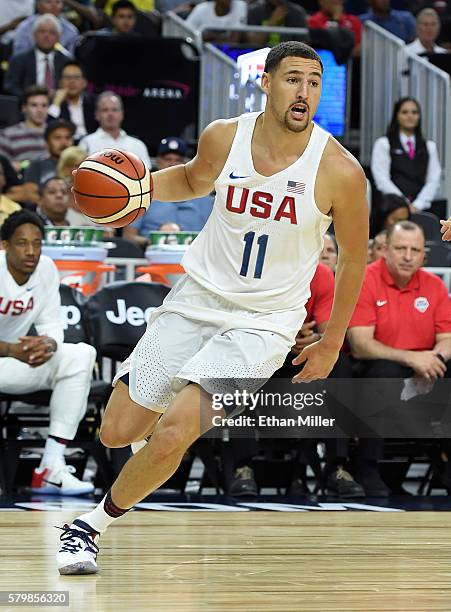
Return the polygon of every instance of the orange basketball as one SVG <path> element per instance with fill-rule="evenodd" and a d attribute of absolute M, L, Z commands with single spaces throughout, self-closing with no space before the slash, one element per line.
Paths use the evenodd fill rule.
<path fill-rule="evenodd" d="M 106 149 L 89 156 L 81 164 L 75 173 L 73 190 L 76 203 L 83 214 L 95 223 L 117 228 L 126 226 L 142 216 L 149 207 L 152 197 L 152 178 L 150 172 L 141 159 L 132 153 L 113 149 Z"/>

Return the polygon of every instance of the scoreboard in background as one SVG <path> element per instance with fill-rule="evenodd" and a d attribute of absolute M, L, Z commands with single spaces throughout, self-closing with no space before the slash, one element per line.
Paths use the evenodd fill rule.
<path fill-rule="evenodd" d="M 324 73 L 321 99 L 314 120 L 322 127 L 335 136 L 340 137 L 344 136 L 346 125 L 347 76 L 347 64 L 338 65 L 331 50 L 316 50 L 320 56 L 324 66 Z"/>
<path fill-rule="evenodd" d="M 338 65 L 331 50 L 316 49 L 324 65 L 324 71 L 322 93 L 321 99 L 314 120 L 322 127 L 337 137 L 345 136 L 346 122 L 347 80 L 348 69 L 346 64 Z M 219 49 L 237 62 L 241 75 L 241 85 L 246 84 L 250 79 L 259 83 L 261 78 L 269 48 L 257 49 L 231 47 L 227 45 L 218 45 Z"/>

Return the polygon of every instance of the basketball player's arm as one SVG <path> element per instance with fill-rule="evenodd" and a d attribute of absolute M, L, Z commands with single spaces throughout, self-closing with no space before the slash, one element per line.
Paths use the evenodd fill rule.
<path fill-rule="evenodd" d="M 236 129 L 236 123 L 225 120 L 218 120 L 209 125 L 203 132 L 199 140 L 197 153 L 195 157 L 185 164 L 171 167 L 152 173 L 154 191 L 153 196 L 154 200 L 174 202 L 197 198 L 207 195 L 213 191 L 215 181 L 221 172 L 229 153 Z"/>
<path fill-rule="evenodd" d="M 359 164 L 348 154 L 328 156 L 325 161 L 321 174 L 318 172 L 318 180 L 327 179 L 327 189 L 330 194 L 331 208 L 339 253 L 335 279 L 334 299 L 329 320 L 321 340 L 305 348 L 293 362 L 296 365 L 306 362 L 303 369 L 293 380 L 298 381 L 314 380 L 328 376 L 338 358 L 339 351 L 343 343 L 348 325 L 361 289 L 367 259 L 369 218 L 366 194 L 367 187 L 365 175 Z"/>

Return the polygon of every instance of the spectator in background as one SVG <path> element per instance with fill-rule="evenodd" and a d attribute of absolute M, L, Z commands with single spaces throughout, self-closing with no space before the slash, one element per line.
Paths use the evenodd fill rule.
<path fill-rule="evenodd" d="M 441 24 L 437 12 L 431 8 L 425 8 L 418 13 L 416 20 L 416 28 L 417 38 L 410 44 L 406 45 L 405 50 L 422 56 L 433 53 L 447 53 L 447 49 L 437 45 L 436 41 L 440 33 Z"/>
<path fill-rule="evenodd" d="M 410 209 L 412 213 L 429 209 L 439 189 L 441 174 L 441 169 L 438 157 L 437 147 L 433 141 L 424 139 L 421 129 L 421 109 L 417 101 L 409 97 L 405 97 L 396 102 L 386 136 L 381 137 L 376 140 L 373 147 L 371 159 L 371 169 L 377 189 L 383 194 L 395 194 L 407 198 L 410 203 Z"/>
<path fill-rule="evenodd" d="M 24 181 L 33 183 L 38 187 L 51 177 L 55 175 L 58 161 L 64 149 L 73 145 L 73 138 L 75 127 L 69 122 L 63 119 L 59 119 L 48 124 L 44 135 L 47 145 L 49 155 L 45 158 L 31 163 L 24 173 Z"/>
<path fill-rule="evenodd" d="M 155 10 L 154 0 L 96 0 L 96 6 L 104 10 L 110 18 L 111 27 L 105 28 L 100 31 L 104 33 L 111 32 L 118 34 L 141 34 L 147 36 L 159 37 L 161 28 L 161 14 L 157 11 L 161 11 L 161 7 Z"/>
<path fill-rule="evenodd" d="M 65 181 L 61 178 L 54 176 L 45 181 L 40 187 L 40 197 L 39 206 L 36 212 L 41 219 L 44 225 L 59 226 L 69 226 L 70 223 L 67 217 L 69 206 L 69 191 Z"/>
<path fill-rule="evenodd" d="M 33 14 L 35 6 L 35 0 L 0 0 L 0 39 L 3 44 L 9 44 L 13 40 L 16 33 L 17 26 L 27 17 Z"/>
<path fill-rule="evenodd" d="M 314 29 L 319 29 L 342 28 L 348 30 L 354 34 L 354 47 L 352 55 L 355 57 L 360 57 L 360 50 L 362 31 L 362 24 L 358 17 L 344 12 L 343 0 L 319 0 L 320 10 L 308 18 L 308 27 Z"/>
<path fill-rule="evenodd" d="M 136 9 L 144 13 L 151 13 L 154 8 L 154 0 L 134 0 L 132 2 Z M 113 11 L 113 8 L 117 0 L 95 0 L 95 6 L 99 9 L 103 10 L 107 15 L 111 15 Z"/>
<path fill-rule="evenodd" d="M 74 439 L 80 422 L 85 414 L 96 352 L 93 347 L 85 343 L 71 344 L 64 343 L 63 332 L 65 325 L 62 317 L 58 270 L 51 259 L 40 254 L 44 230 L 38 216 L 24 209 L 13 214 L 4 222 L 0 233 L 4 250 L 0 252 L 0 292 L 2 296 L 2 308 L 0 314 L 0 387 L 3 393 L 24 394 L 46 389 L 53 389 L 49 406 L 50 420 L 48 434 L 40 466 L 34 470 L 31 484 L 33 493 L 63 495 L 90 494 L 94 489 L 93 483 L 80 481 L 74 476 L 75 468 L 65 464 L 64 452 L 68 443 Z M 38 335 L 32 336 L 26 335 L 33 325 Z"/>
<path fill-rule="evenodd" d="M 334 273 L 336 268 L 338 255 L 338 250 L 336 241 L 334 235 L 327 233 L 324 236 L 324 243 L 323 248 L 320 255 L 320 262 L 325 265 Z"/>
<path fill-rule="evenodd" d="M 113 34 L 124 35 L 133 33 L 136 24 L 137 16 L 137 10 L 134 4 L 129 0 L 119 0 L 113 4 L 111 21 L 112 25 L 111 30 Z"/>
<path fill-rule="evenodd" d="M 70 22 L 74 24 L 79 30 L 83 32 L 87 30 L 100 28 L 105 23 L 105 17 L 104 13 L 96 8 L 93 4 L 92 0 L 64 0 L 65 9 L 69 12 Z"/>
<path fill-rule="evenodd" d="M 0 157 L 0 227 L 8 217 L 13 213 L 21 209 L 21 205 L 9 198 L 3 193 L 6 185 L 6 181 L 4 168 Z"/>
<path fill-rule="evenodd" d="M 76 61 L 68 61 L 63 68 L 59 85 L 49 109 L 49 115 L 55 119 L 62 118 L 71 121 L 76 128 L 74 139 L 78 141 L 87 134 L 93 132 L 97 129 L 98 124 L 95 118 L 95 96 L 86 92 L 87 82 L 86 75 L 84 69 L 80 63 Z"/>
<path fill-rule="evenodd" d="M 61 33 L 61 25 L 53 15 L 40 15 L 33 23 L 34 46 L 30 50 L 14 55 L 10 58 L 8 70 L 5 76 L 4 88 L 11 94 L 21 96 L 26 88 L 35 84 L 46 86 L 50 92 L 54 91 L 60 78 L 63 67 L 68 60 L 68 56 L 55 49 Z"/>
<path fill-rule="evenodd" d="M 161 231 L 161 227 L 169 223 L 175 223 L 183 231 L 200 231 L 205 224 L 211 212 L 213 205 L 213 196 L 206 196 L 191 200 L 179 202 L 161 202 L 154 200 L 146 213 L 136 221 L 123 229 L 123 237 L 134 242 L 144 248 L 149 244 L 149 232 L 154 231 Z M 186 142 L 178 137 L 168 137 L 161 140 L 157 151 L 156 164 L 158 171 L 186 162 Z"/>
<path fill-rule="evenodd" d="M 105 91 L 99 95 L 96 105 L 96 116 L 99 126 L 95 132 L 82 138 L 78 145 L 89 154 L 107 148 L 115 148 L 132 152 L 142 160 L 146 166 L 150 167 L 151 163 L 146 146 L 142 141 L 137 138 L 128 135 L 121 127 L 124 117 L 123 105 L 120 96 L 111 91 Z"/>
<path fill-rule="evenodd" d="M 294 2 L 281 0 L 257 0 L 249 5 L 247 23 L 249 25 L 279 27 L 290 27 L 307 28 L 307 15 L 305 9 Z M 268 34 L 255 32 L 246 33 L 248 42 L 255 45 L 268 45 L 272 46 L 284 40 L 291 40 L 293 35 Z"/>
<path fill-rule="evenodd" d="M 384 256 L 386 248 L 387 238 L 387 230 L 383 230 L 376 234 L 371 242 L 369 249 L 368 264 L 373 263 L 379 259 Z"/>
<path fill-rule="evenodd" d="M 78 146 L 70 146 L 61 153 L 57 166 L 57 176 L 65 181 L 68 190 L 69 202 L 69 207 L 66 214 L 66 218 L 71 226 L 92 227 L 96 225 L 79 211 L 78 207 L 75 202 L 73 194 L 71 190 L 73 185 L 73 171 L 77 169 L 80 164 L 87 156 L 86 152 Z"/>
<path fill-rule="evenodd" d="M 22 110 L 25 119 L 18 124 L 9 126 L 0 131 L 0 153 L 7 156 L 18 173 L 30 162 L 45 157 L 47 153 L 47 149 L 44 138 L 44 132 L 47 120 L 49 105 L 49 92 L 47 88 L 42 86 L 31 86 L 25 90 L 23 97 Z"/>
<path fill-rule="evenodd" d="M 382 196 L 380 203 L 372 209 L 372 224 L 376 233 L 385 230 L 400 221 L 409 220 L 411 216 L 410 211 L 410 205 L 408 200 L 403 196 L 399 196 L 395 194 L 387 194 Z"/>
<path fill-rule="evenodd" d="M 13 53 L 15 55 L 26 52 L 32 49 L 34 43 L 33 36 L 35 21 L 45 14 L 51 14 L 58 20 L 60 36 L 58 41 L 62 47 L 66 50 L 69 55 L 73 54 L 76 42 L 79 36 L 77 28 L 63 17 L 61 15 L 63 7 L 63 0 L 36 0 L 36 14 L 30 16 L 23 21 L 17 28 L 14 40 Z"/>
<path fill-rule="evenodd" d="M 451 346 L 451 304 L 447 289 L 440 278 L 421 269 L 425 255 L 425 241 L 422 229 L 410 221 L 402 221 L 388 228 L 386 255 L 367 267 L 360 296 L 350 323 L 347 336 L 354 357 L 362 361 L 364 378 L 392 378 L 400 380 L 399 399 L 405 379 L 411 379 L 417 390 L 450 372 Z M 360 466 L 360 481 L 368 495 L 376 490 L 386 494 L 386 488 L 378 473 L 377 462 L 383 455 L 383 439 L 371 440 L 372 456 L 367 458 L 366 464 Z M 378 409 L 383 410 L 379 399 Z M 376 393 L 374 387 L 369 392 Z"/>
<path fill-rule="evenodd" d="M 390 0 L 369 0 L 369 4 L 372 10 L 359 16 L 362 23 L 368 20 L 373 22 L 405 41 L 406 43 L 410 43 L 414 39 L 416 30 L 416 25 L 414 17 L 410 12 L 406 11 L 393 10 L 390 6 Z"/>
<path fill-rule="evenodd" d="M 7 197 L 14 201 L 25 205 L 29 203 L 34 204 L 38 202 L 39 198 L 38 187 L 32 183 L 24 183 L 19 177 L 8 158 L 0 154 L 0 164 L 2 165 L 5 178 L 5 183 L 4 192 Z"/>
<path fill-rule="evenodd" d="M 195 6 L 186 19 L 186 23 L 195 30 L 202 31 L 204 41 L 238 42 L 241 34 L 233 31 L 234 26 L 246 25 L 247 19 L 247 5 L 245 0 L 204 0 Z M 207 31 L 211 27 L 219 28 L 223 31 Z"/>

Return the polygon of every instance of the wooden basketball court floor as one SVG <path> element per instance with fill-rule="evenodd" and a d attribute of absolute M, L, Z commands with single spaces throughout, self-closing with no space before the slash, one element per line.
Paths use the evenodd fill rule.
<path fill-rule="evenodd" d="M 54 558 L 60 532 L 53 527 L 74 519 L 74 512 L 6 512 L 0 512 L 0 591 L 69 591 L 70 607 L 44 608 L 49 610 L 153 612 L 316 612 L 451 611 L 451 515 L 447 512 L 187 512 L 133 512 L 111 527 L 101 540 L 100 574 L 91 576 L 60 577 L 56 569 Z M 19 608 L 0 606 L 0 610 L 15 610 Z"/>

